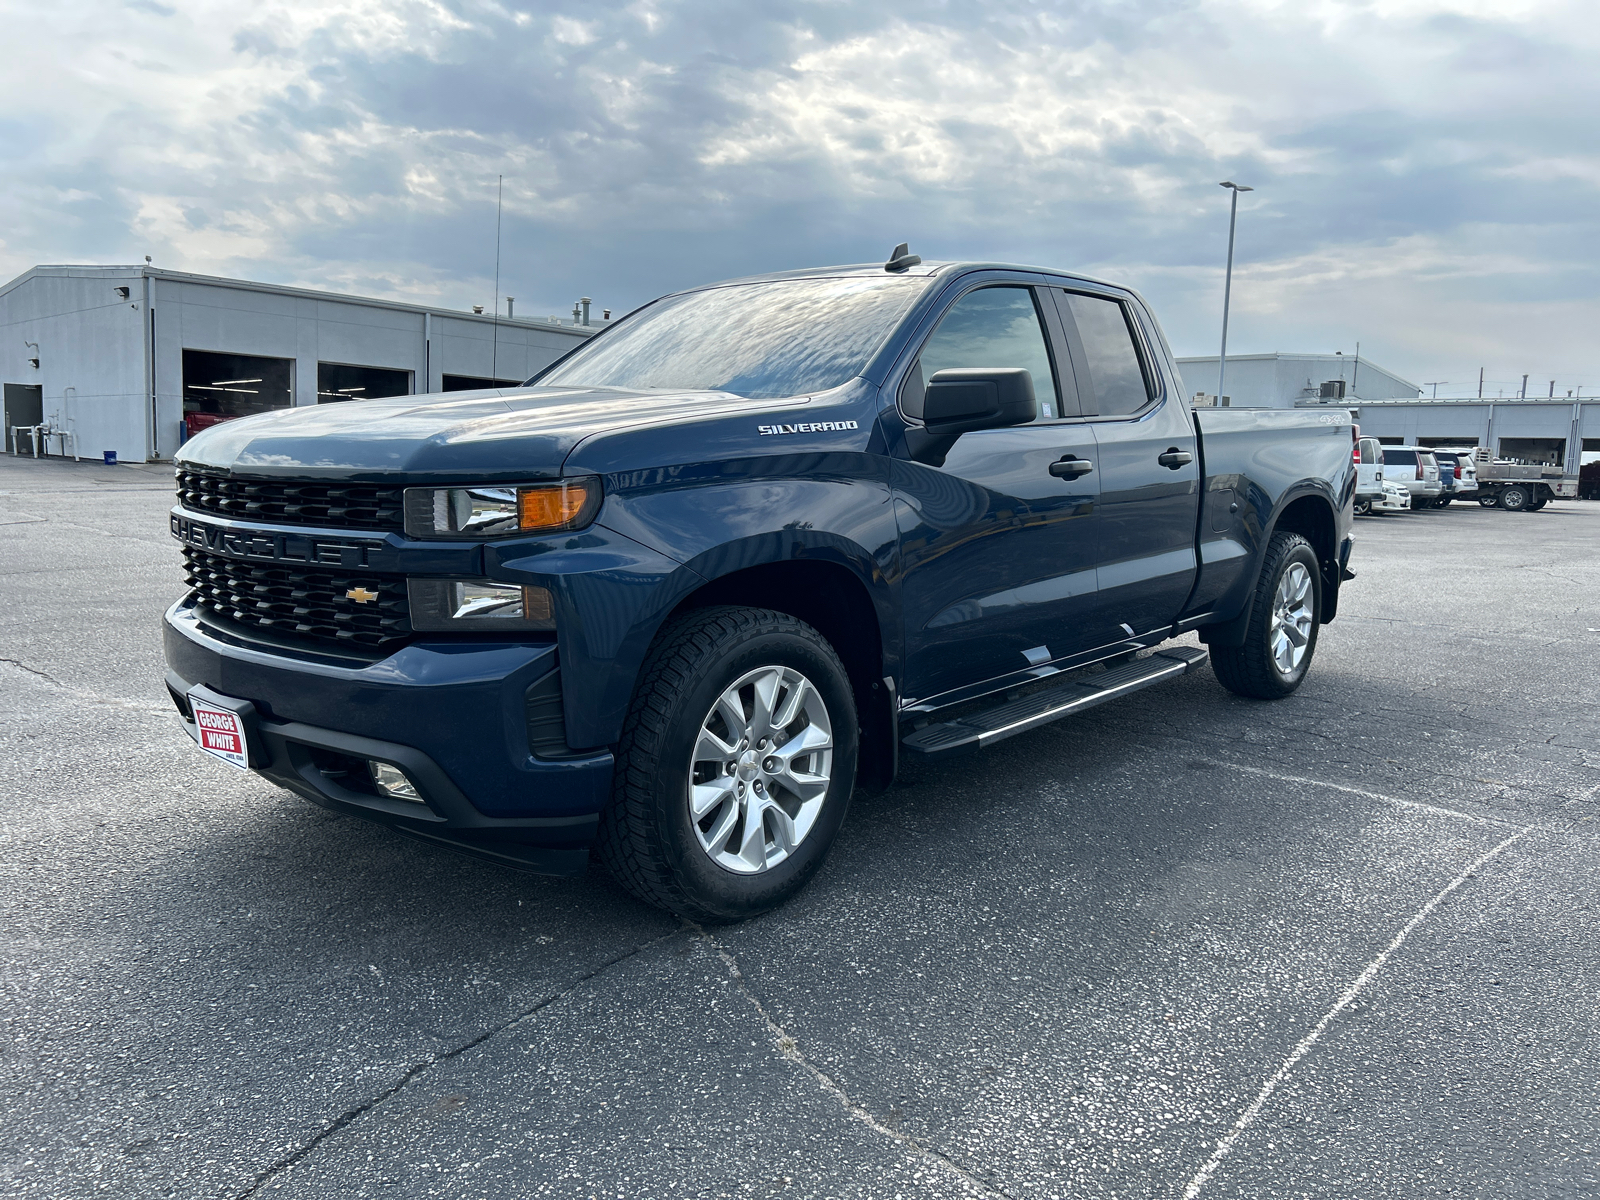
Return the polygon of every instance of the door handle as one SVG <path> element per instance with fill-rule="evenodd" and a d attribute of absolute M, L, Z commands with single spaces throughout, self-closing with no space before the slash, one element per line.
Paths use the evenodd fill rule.
<path fill-rule="evenodd" d="M 1076 478 L 1092 472 L 1094 468 L 1091 462 L 1068 455 L 1049 465 L 1049 473 L 1053 476 L 1064 479 Z"/>
<path fill-rule="evenodd" d="M 1176 470 L 1193 462 L 1193 455 L 1176 447 L 1172 447 L 1158 456 L 1158 462 L 1169 469 Z"/>

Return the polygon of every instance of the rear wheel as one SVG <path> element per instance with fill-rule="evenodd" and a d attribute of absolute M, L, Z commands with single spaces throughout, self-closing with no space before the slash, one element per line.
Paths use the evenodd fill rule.
<path fill-rule="evenodd" d="M 1494 507 L 1498 505 L 1499 499 L 1497 495 L 1490 494 L 1479 496 L 1478 503 L 1484 507 Z"/>
<path fill-rule="evenodd" d="M 1526 509 L 1529 511 L 1537 511 L 1543 508 L 1548 503 L 1549 497 L 1541 496 L 1530 502 Z"/>
<path fill-rule="evenodd" d="M 1372 509 L 1372 502 L 1368 500 L 1355 501 L 1353 508 L 1353 514 L 1359 516 L 1371 515 Z"/>
<path fill-rule="evenodd" d="M 1530 505 L 1532 498 L 1528 489 L 1519 485 L 1514 485 L 1505 488 L 1501 493 L 1499 503 L 1502 508 L 1511 511 L 1522 511 Z"/>
<path fill-rule="evenodd" d="M 1211 648 L 1211 663 L 1217 679 L 1233 693 L 1253 698 L 1274 699 L 1289 695 L 1300 686 L 1312 662 L 1316 646 L 1320 614 L 1320 565 L 1312 546 L 1298 534 L 1280 531 L 1271 538 L 1256 587 L 1252 610 L 1243 646 Z"/>
<path fill-rule="evenodd" d="M 1441 509 L 1445 508 L 1450 504 L 1453 497 L 1446 496 L 1438 499 L 1435 504 L 1435 507 Z"/>
<path fill-rule="evenodd" d="M 788 614 L 752 608 L 720 607 L 689 612 L 664 628 L 647 658 L 619 743 L 612 798 L 601 818 L 596 853 L 622 885 L 645 901 L 691 919 L 716 922 L 740 920 L 778 906 L 798 891 L 821 866 L 844 818 L 853 785 L 858 745 L 856 713 L 849 678 L 830 644 L 814 629 Z"/>

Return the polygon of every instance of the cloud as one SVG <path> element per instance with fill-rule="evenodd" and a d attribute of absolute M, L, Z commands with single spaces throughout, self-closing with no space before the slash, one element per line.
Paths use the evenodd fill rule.
<path fill-rule="evenodd" d="M 580 292 L 620 311 L 663 291 L 714 278 L 816 263 L 875 260 L 902 238 L 923 254 L 1080 266 L 1145 288 L 1181 353 L 1209 350 L 1217 324 L 1227 199 L 1215 181 L 1236 176 L 1259 188 L 1242 202 L 1233 343 L 1240 351 L 1353 346 L 1404 374 L 1434 376 L 1462 356 L 1497 354 L 1600 376 L 1600 357 L 1567 314 L 1594 315 L 1600 161 L 1589 125 L 1597 86 L 1585 69 L 1598 40 L 1582 7 L 1553 0 L 1129 0 L 1125 3 L 903 0 L 867 7 L 803 0 L 536 4 L 514 0 L 277 0 L 246 7 L 203 0 L 117 5 L 68 1 L 45 10 L 13 3 L 7 27 L 29 47 L 0 81 L 0 166 L 16 184 L 0 196 L 0 275 L 43 261 L 155 259 L 165 265 L 461 305 L 491 299 L 496 179 L 505 176 L 502 279 L 523 312 L 563 312 Z"/>

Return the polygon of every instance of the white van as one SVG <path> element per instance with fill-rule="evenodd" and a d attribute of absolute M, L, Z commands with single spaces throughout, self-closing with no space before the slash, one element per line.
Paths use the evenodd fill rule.
<path fill-rule="evenodd" d="M 1373 510 L 1373 505 L 1382 501 L 1384 496 L 1383 447 L 1377 439 L 1372 437 L 1363 437 L 1358 440 L 1356 448 L 1357 483 L 1354 501 L 1354 514 L 1359 515 L 1369 515 Z"/>

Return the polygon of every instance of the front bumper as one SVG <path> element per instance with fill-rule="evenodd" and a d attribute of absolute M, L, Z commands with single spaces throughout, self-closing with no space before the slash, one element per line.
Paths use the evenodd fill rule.
<path fill-rule="evenodd" d="M 404 832 L 543 873 L 568 874 L 583 870 L 611 781 L 612 755 L 604 750 L 560 759 L 536 758 L 530 751 L 526 692 L 558 667 L 555 645 L 419 640 L 371 664 L 336 663 L 313 653 L 272 652 L 203 623 L 187 598 L 169 609 L 163 623 L 169 687 L 194 736 L 185 698 L 196 684 L 248 704 L 247 731 L 256 748 L 250 767 L 273 782 L 323 806 L 386 824 Z M 424 798 L 423 804 L 378 795 L 364 771 L 367 760 L 392 763 L 413 778 Z"/>

